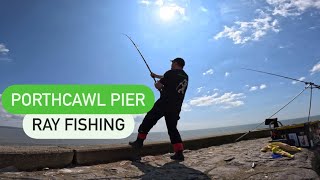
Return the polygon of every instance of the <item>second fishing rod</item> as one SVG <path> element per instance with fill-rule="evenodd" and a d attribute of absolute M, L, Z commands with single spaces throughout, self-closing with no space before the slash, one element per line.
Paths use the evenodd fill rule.
<path fill-rule="evenodd" d="M 284 78 L 292 80 L 303 83 L 307 86 L 298 94 L 291 100 L 285 105 L 281 108 L 275 113 L 268 118 L 268 119 L 273 117 L 275 115 L 282 110 L 292 102 L 299 96 L 307 89 L 310 88 L 310 99 L 309 104 L 308 119 L 308 123 L 310 120 L 310 116 L 312 104 L 312 97 L 313 92 L 312 89 L 315 88 L 320 89 L 320 86 L 312 82 L 309 82 L 293 78 L 285 76 L 272 73 L 263 71 L 246 68 L 240 68 L 245 70 L 252 71 L 267 74 Z M 236 142 L 240 140 L 244 137 L 251 132 L 255 130 L 261 125 L 266 121 L 264 121 L 261 123 L 253 129 L 244 134 L 235 140 Z"/>

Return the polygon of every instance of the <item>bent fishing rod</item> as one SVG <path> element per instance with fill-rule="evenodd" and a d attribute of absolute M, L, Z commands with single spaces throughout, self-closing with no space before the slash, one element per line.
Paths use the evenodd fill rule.
<path fill-rule="evenodd" d="M 142 54 L 137 46 L 133 40 L 126 34 L 122 33 L 124 35 L 130 40 L 137 50 L 142 58 L 150 73 L 151 75 L 152 72 L 148 64 Z M 155 83 L 156 83 L 156 80 L 154 76 L 153 78 Z"/>
<path fill-rule="evenodd" d="M 308 82 L 293 78 L 280 75 L 272 73 L 262 71 L 246 68 L 240 68 L 243 69 L 248 70 L 271 75 L 280 77 L 292 80 L 299 82 L 306 83 L 304 84 L 308 86 L 306 87 L 290 101 L 285 105 L 281 108 L 275 113 L 268 118 L 269 119 L 271 118 L 287 106 L 292 102 L 299 96 L 307 89 L 310 88 L 311 91 L 310 96 L 309 108 L 308 117 L 308 123 L 310 119 L 311 108 L 312 104 L 312 90 L 313 88 L 317 88 L 320 89 L 320 86 L 312 82 Z M 244 134 L 235 140 L 236 143 L 238 141 L 248 134 L 256 129 L 262 124 L 265 122 L 263 122 L 261 123 L 253 129 Z"/>

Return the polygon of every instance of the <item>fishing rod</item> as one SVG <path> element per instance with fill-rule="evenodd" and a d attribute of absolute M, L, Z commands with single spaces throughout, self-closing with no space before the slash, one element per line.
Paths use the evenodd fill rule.
<path fill-rule="evenodd" d="M 301 80 L 289 77 L 276 74 L 263 71 L 256 70 L 247 68 L 240 68 L 246 70 L 253 71 L 266 74 L 272 75 L 288 79 L 303 83 L 308 86 L 306 87 L 290 101 L 284 106 L 275 113 L 268 118 L 269 119 L 275 115 L 283 109 L 293 101 L 299 96 L 307 89 L 310 88 L 310 100 L 309 105 L 308 118 L 308 122 L 310 121 L 310 117 L 312 102 L 312 90 L 313 88 L 317 88 L 320 89 L 320 86 L 312 82 L 308 82 Z M 252 131 L 256 129 L 262 124 L 265 122 L 263 122 L 261 123 L 253 129 L 244 134 L 235 140 L 235 142 L 239 141 L 241 139 Z"/>
<path fill-rule="evenodd" d="M 320 89 L 320 86 L 315 84 L 312 82 L 308 82 L 301 80 L 289 77 L 276 74 L 263 71 L 257 70 L 246 68 L 240 68 L 242 69 L 252 71 L 258 72 L 271 75 L 280 77 L 296 81 L 304 83 L 307 85 L 309 84 L 315 87 L 316 88 Z"/>
<path fill-rule="evenodd" d="M 142 54 L 133 40 L 126 34 L 122 33 L 124 35 L 130 40 L 137 50 L 142 58 L 148 69 L 150 73 L 151 75 L 152 73 L 152 72 L 148 64 Z M 156 83 L 156 80 L 154 76 L 153 78 L 155 83 Z"/>

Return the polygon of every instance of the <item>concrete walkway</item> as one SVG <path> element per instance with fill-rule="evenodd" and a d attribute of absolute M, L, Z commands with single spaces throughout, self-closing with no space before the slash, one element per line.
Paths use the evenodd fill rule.
<path fill-rule="evenodd" d="M 262 153 L 259 150 L 267 144 L 270 138 L 260 138 L 260 139 L 241 141 L 236 143 L 225 144 L 217 146 L 212 146 L 196 150 L 185 150 L 186 161 L 180 162 L 176 162 L 169 159 L 170 153 L 152 156 L 144 156 L 140 162 L 125 160 L 115 162 L 86 166 L 72 166 L 61 169 L 45 169 L 41 171 L 23 172 L 14 172 L 17 170 L 13 167 L 8 167 L 4 172 L 0 173 L 0 179 L 22 178 L 39 179 L 320 179 L 316 171 L 319 170 L 319 154 L 320 150 L 303 149 L 302 152 L 296 153 L 294 159 L 284 158 L 272 159 L 271 152 Z"/>
<path fill-rule="evenodd" d="M 35 170 L 45 168 L 63 168 L 72 165 L 90 165 L 100 163 L 106 163 L 124 160 L 130 160 L 136 154 L 129 145 L 88 145 L 84 146 L 0 146 L 0 173 L 2 168 L 13 167 L 19 170 Z M 198 139 L 193 139 L 185 140 L 184 143 L 185 148 L 193 150 L 211 146 L 235 142 L 233 141 L 243 134 L 242 133 L 234 134 L 200 138 Z M 172 152 L 172 145 L 168 142 L 155 142 L 150 144 L 146 144 L 142 150 L 141 155 L 157 155 Z M 260 131 L 255 131 L 247 135 L 245 138 L 248 139 L 265 137 L 269 136 L 269 131 L 265 130 Z"/>

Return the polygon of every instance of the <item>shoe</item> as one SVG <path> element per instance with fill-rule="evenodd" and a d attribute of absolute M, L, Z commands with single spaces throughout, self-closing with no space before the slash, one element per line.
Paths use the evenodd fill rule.
<path fill-rule="evenodd" d="M 175 154 L 169 157 L 173 160 L 180 161 L 184 161 L 184 156 L 182 151 L 178 151 L 180 152 L 175 152 Z"/>
<path fill-rule="evenodd" d="M 129 146 L 130 145 L 134 148 L 135 148 L 139 149 L 143 147 L 143 140 L 141 139 L 136 139 L 138 140 L 131 142 L 133 141 L 129 142 Z"/>

